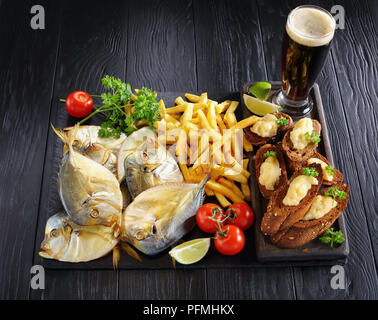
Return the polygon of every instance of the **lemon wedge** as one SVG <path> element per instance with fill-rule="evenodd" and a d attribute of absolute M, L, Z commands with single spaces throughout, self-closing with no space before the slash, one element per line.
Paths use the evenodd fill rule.
<path fill-rule="evenodd" d="M 178 262 L 182 264 L 191 264 L 197 262 L 203 258 L 209 250 L 210 244 L 210 238 L 201 238 L 185 242 L 173 248 L 168 254 Z"/>
<path fill-rule="evenodd" d="M 279 106 L 269 102 L 260 100 L 251 96 L 247 94 L 243 95 L 244 102 L 247 108 L 253 113 L 257 115 L 262 116 L 266 115 L 266 114 L 275 112 L 281 107 Z"/>

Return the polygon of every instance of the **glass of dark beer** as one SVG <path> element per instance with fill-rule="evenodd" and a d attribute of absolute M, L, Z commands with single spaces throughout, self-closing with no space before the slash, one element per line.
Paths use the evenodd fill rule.
<path fill-rule="evenodd" d="M 291 11 L 287 19 L 285 31 L 283 39 L 281 56 L 282 62 L 282 88 L 273 98 L 273 102 L 281 106 L 283 112 L 287 113 L 294 116 L 301 116 L 311 111 L 313 103 L 309 93 L 325 62 L 334 34 L 336 24 L 332 15 L 326 10 L 317 6 L 306 5 L 300 6 Z"/>

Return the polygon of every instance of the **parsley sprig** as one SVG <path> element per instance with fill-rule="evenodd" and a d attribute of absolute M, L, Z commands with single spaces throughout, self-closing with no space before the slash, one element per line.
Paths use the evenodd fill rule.
<path fill-rule="evenodd" d="M 267 157 L 271 156 L 276 157 L 277 153 L 278 152 L 272 151 L 268 151 L 263 154 L 265 156 L 263 157 Z"/>
<path fill-rule="evenodd" d="M 311 133 L 307 132 L 305 134 L 306 139 L 311 141 L 315 143 L 316 144 L 317 144 L 321 141 L 320 136 L 321 135 L 317 132 L 315 131 L 310 134 Z"/>
<path fill-rule="evenodd" d="M 319 174 L 316 170 L 315 168 L 310 168 L 304 167 L 306 168 L 302 168 L 302 174 L 307 175 L 305 176 L 310 176 L 317 177 Z"/>
<path fill-rule="evenodd" d="M 319 238 L 320 241 L 326 244 L 331 244 L 329 245 L 333 248 L 334 243 L 340 244 L 344 242 L 345 240 L 345 239 L 341 231 L 334 231 L 334 228 L 330 228 L 324 232 Z"/>
<path fill-rule="evenodd" d="M 332 166 L 326 166 L 325 168 L 329 175 L 333 176 L 335 174 L 334 169 Z"/>
<path fill-rule="evenodd" d="M 114 137 L 119 138 L 122 132 L 128 135 L 137 130 L 137 126 L 139 121 L 151 126 L 158 120 L 159 114 L 159 106 L 156 97 L 156 92 L 144 87 L 136 91 L 136 95 L 133 96 L 130 84 L 124 82 L 118 78 L 112 77 L 106 75 L 102 80 L 102 85 L 107 92 L 103 93 L 99 96 L 102 101 L 102 105 L 97 105 L 92 113 L 80 121 L 80 125 L 85 122 L 97 113 L 102 113 L 106 118 L 104 122 L 99 126 L 101 127 L 98 133 L 99 137 Z"/>
<path fill-rule="evenodd" d="M 344 191 L 340 190 L 336 187 L 334 187 L 329 189 L 325 192 L 325 196 L 330 196 L 334 198 L 335 200 L 337 196 L 340 200 L 345 200 L 347 196 L 347 193 Z"/>
<path fill-rule="evenodd" d="M 287 126 L 289 122 L 287 118 L 283 117 L 279 118 L 276 120 L 276 122 L 277 124 L 281 126 Z"/>

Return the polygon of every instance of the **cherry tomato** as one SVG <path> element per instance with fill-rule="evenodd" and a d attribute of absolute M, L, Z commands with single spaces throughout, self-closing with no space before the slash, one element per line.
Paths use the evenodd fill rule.
<path fill-rule="evenodd" d="M 216 249 L 221 253 L 225 255 L 234 255 L 240 252 L 243 248 L 245 243 L 245 239 L 243 231 L 238 227 L 234 225 L 226 225 L 221 228 L 222 234 L 219 231 L 216 233 L 214 241 Z"/>
<path fill-rule="evenodd" d="M 79 118 L 84 117 L 90 114 L 93 108 L 93 100 L 89 94 L 83 91 L 73 91 L 67 98 L 65 102 L 66 109 L 67 111 L 71 116 Z"/>
<path fill-rule="evenodd" d="M 233 204 L 227 208 L 226 213 L 226 214 L 231 218 L 227 219 L 226 224 L 236 225 L 244 231 L 251 227 L 254 221 L 254 214 L 251 208 L 245 203 L 239 202 Z"/>
<path fill-rule="evenodd" d="M 225 218 L 223 211 L 221 207 L 215 204 L 209 203 L 207 203 L 200 207 L 200 208 L 197 212 L 196 217 L 196 221 L 199 228 L 204 231 L 210 233 L 215 233 L 218 229 L 218 225 L 215 221 L 208 219 L 213 216 L 213 212 L 215 213 L 214 218 L 220 222 Z"/>

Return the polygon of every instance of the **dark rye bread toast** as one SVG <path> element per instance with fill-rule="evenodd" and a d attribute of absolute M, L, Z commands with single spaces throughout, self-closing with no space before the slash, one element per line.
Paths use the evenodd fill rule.
<path fill-rule="evenodd" d="M 288 165 L 291 172 L 294 172 L 298 170 L 302 167 L 308 165 L 307 161 L 312 158 L 317 158 L 321 160 L 327 164 L 329 166 L 331 166 L 330 162 L 322 155 L 315 151 L 313 155 L 311 156 L 306 160 L 302 162 L 290 161 L 292 160 L 288 159 Z M 338 169 L 334 168 L 333 171 L 334 173 L 332 181 L 330 181 L 323 179 L 323 185 L 332 185 L 343 181 L 344 180 L 344 176 L 343 175 Z"/>
<path fill-rule="evenodd" d="M 274 145 L 270 144 L 266 144 L 260 148 L 256 153 L 255 161 L 256 175 L 258 186 L 263 197 L 269 199 L 274 191 L 278 189 L 283 185 L 287 183 L 287 175 L 286 166 L 285 162 L 284 155 L 281 149 Z M 276 152 L 276 156 L 280 166 L 281 170 L 281 174 L 278 181 L 274 184 L 274 190 L 267 190 L 266 187 L 259 182 L 260 172 L 261 165 L 265 162 L 266 158 L 264 154 L 269 151 L 273 151 Z"/>
<path fill-rule="evenodd" d="M 293 144 L 290 138 L 290 133 L 292 132 L 293 128 L 291 128 L 286 132 L 284 137 L 282 141 L 282 147 L 285 152 L 287 156 L 291 161 L 302 162 L 307 159 L 313 155 L 317 146 L 318 145 L 311 141 L 304 149 L 300 150 L 294 150 L 293 148 Z M 316 120 L 312 119 L 313 125 L 313 130 L 319 133 L 320 135 L 321 129 L 321 124 Z"/>
<path fill-rule="evenodd" d="M 288 125 L 282 126 L 282 125 L 278 127 L 276 136 L 270 137 L 262 137 L 258 135 L 251 131 L 251 129 L 253 125 L 245 128 L 244 130 L 246 138 L 250 143 L 256 146 L 261 145 L 263 145 L 267 143 L 276 141 L 279 138 L 288 130 L 292 128 L 293 128 L 293 122 L 292 118 L 288 115 L 281 112 L 277 112 L 279 113 L 273 113 L 274 116 L 278 119 L 282 118 L 280 117 L 285 117 L 288 121 Z"/>
<path fill-rule="evenodd" d="M 316 238 L 332 226 L 332 225 L 345 209 L 349 199 L 349 187 L 345 184 L 339 183 L 331 187 L 336 187 L 339 188 L 338 189 L 347 193 L 346 199 L 342 200 L 336 198 L 337 206 L 334 208 L 321 218 L 312 220 L 304 221 L 306 220 L 299 221 L 289 228 L 285 230 L 280 231 L 273 235 L 271 237 L 272 242 L 279 247 L 284 248 L 297 248 L 307 243 Z M 326 191 L 330 189 L 330 188 L 322 189 L 319 193 L 320 195 L 324 195 Z"/>
<path fill-rule="evenodd" d="M 319 181 L 317 185 L 312 185 L 305 196 L 297 206 L 285 206 L 282 202 L 286 195 L 291 182 L 298 176 L 303 174 L 301 170 L 295 172 L 292 176 L 289 181 L 276 191 L 272 195 L 267 206 L 267 209 L 263 217 L 260 228 L 262 232 L 267 235 L 272 235 L 291 226 L 302 218 L 308 210 L 313 200 L 317 194 L 322 183 L 323 177 L 321 166 L 318 164 L 314 164 L 305 167 L 310 168 L 315 168 L 319 175 L 315 178 Z"/>

